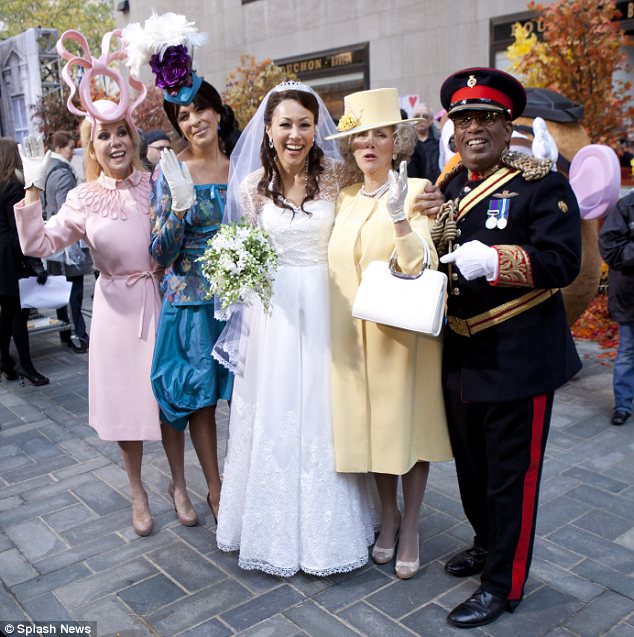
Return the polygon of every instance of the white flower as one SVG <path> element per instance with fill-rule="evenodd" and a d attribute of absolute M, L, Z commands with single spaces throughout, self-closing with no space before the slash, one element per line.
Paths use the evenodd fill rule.
<path fill-rule="evenodd" d="M 209 247 L 200 259 L 203 273 L 210 283 L 208 296 L 215 295 L 220 296 L 222 308 L 226 310 L 231 304 L 240 303 L 249 304 L 256 296 L 260 298 L 266 310 L 270 309 L 273 275 L 277 267 L 277 256 L 264 230 L 244 223 L 222 226 L 214 238 L 209 241 Z"/>

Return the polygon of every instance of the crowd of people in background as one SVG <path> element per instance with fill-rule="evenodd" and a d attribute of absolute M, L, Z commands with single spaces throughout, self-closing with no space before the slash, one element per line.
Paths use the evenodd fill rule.
<path fill-rule="evenodd" d="M 396 88 L 369 90 L 345 96 L 343 117 L 336 126 L 319 95 L 303 82 L 285 82 L 270 90 L 242 134 L 218 91 L 194 72 L 189 59 L 188 74 L 165 86 L 163 108 L 174 130 L 138 131 L 134 125 L 135 102 L 92 101 L 87 92 L 78 92 L 86 115 L 80 129 L 86 181 L 80 181 L 71 163 L 76 143 L 73 132 L 58 131 L 46 142 L 28 137 L 19 148 L 12 139 L 0 139 L 0 373 L 9 381 L 22 376 L 37 386 L 50 382 L 32 365 L 28 337 L 28 311 L 20 308 L 18 278 L 32 275 L 44 286 L 48 274 L 63 275 L 72 284 L 69 305 L 57 310 L 61 344 L 89 357 L 89 422 L 101 439 L 117 442 L 129 482 L 133 528 L 140 537 L 152 533 L 154 522 L 142 476 L 144 441 L 162 440 L 172 478 L 166 490 L 181 525 L 192 526 L 199 522 L 185 483 L 184 434 L 187 427 L 203 474 L 219 549 L 238 552 L 239 566 L 289 578 L 299 571 L 320 576 L 357 569 L 368 561 L 394 565 L 395 576 L 410 580 L 420 571 L 419 522 L 431 462 L 455 459 L 464 511 L 474 530 L 473 545 L 449 559 L 444 569 L 453 577 L 481 576 L 477 590 L 447 615 L 453 627 L 471 628 L 488 624 L 520 604 L 531 564 L 541 472 L 555 392 L 581 367 L 566 319 L 561 292 L 580 272 L 580 211 L 568 180 L 545 159 L 509 152 L 514 120 L 525 110 L 526 94 L 518 80 L 496 69 L 465 69 L 449 76 L 439 96 L 452 133 L 445 146 L 429 105 L 420 102 L 408 118 L 401 115 Z M 268 312 L 257 299 L 232 311 L 228 324 L 216 313 L 198 259 L 223 224 L 241 219 L 266 230 L 280 262 Z M 448 273 L 447 324 L 441 339 L 351 317 L 362 271 L 374 260 L 389 261 L 405 276 L 416 277 L 428 252 L 430 268 Z M 634 395 L 634 360 L 632 194 L 606 220 L 599 245 L 610 270 L 610 310 L 621 330 L 614 377 L 615 408 L 611 423 L 622 426 L 631 415 Z M 222 478 L 218 461 L 215 411 L 218 400 L 230 401 L 229 444 Z M 96 276 L 90 331 L 83 316 L 84 276 Z M 618 151 L 622 166 L 633 160 L 626 138 Z M 211 355 L 234 329 L 225 359 Z M 121 73 L 111 70 L 122 95 L 130 89 Z M 450 171 L 443 170 L 447 152 L 460 154 Z M 13 338 L 20 363 L 9 353 Z"/>

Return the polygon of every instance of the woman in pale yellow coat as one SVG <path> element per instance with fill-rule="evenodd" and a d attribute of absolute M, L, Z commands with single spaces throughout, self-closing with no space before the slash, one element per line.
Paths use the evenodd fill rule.
<path fill-rule="evenodd" d="M 333 423 L 337 472 L 374 472 L 382 506 L 381 532 L 371 554 L 379 565 L 391 561 L 398 549 L 395 571 L 397 576 L 407 580 L 419 570 L 418 518 L 431 461 L 450 460 L 451 450 L 446 425 L 441 384 L 441 341 L 415 333 L 353 318 L 351 308 L 364 270 L 372 260 L 388 261 L 395 249 L 400 270 L 409 273 L 419 272 L 424 256 L 423 238 L 431 249 L 432 267 L 437 268 L 438 262 L 431 238 L 428 218 L 413 211 L 413 201 L 429 181 L 406 178 L 405 161 L 412 153 L 416 136 L 411 124 L 401 123 L 397 91 L 393 89 L 379 89 L 352 94 L 345 98 L 345 114 L 338 125 L 342 156 L 361 171 L 362 182 L 342 190 L 336 203 L 336 219 L 329 246 L 329 265 L 331 286 Z M 401 517 L 396 498 L 399 475 L 403 480 L 404 510 Z M 400 163 L 400 175 L 389 172 Z"/>

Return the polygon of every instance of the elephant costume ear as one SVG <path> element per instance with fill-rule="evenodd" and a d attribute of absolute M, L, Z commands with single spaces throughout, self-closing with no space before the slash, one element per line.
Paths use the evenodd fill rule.
<path fill-rule="evenodd" d="M 616 203 L 619 197 L 620 181 L 620 167 L 617 155 L 612 149 L 605 145 L 591 144 L 578 151 L 572 160 L 569 175 L 570 184 L 577 198 L 582 219 L 596 219 L 605 216 Z"/>

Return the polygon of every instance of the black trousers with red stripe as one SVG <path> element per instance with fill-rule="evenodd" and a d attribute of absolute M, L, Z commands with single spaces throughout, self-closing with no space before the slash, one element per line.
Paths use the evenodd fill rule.
<path fill-rule="evenodd" d="M 448 391 L 445 395 L 450 437 L 455 460 L 462 502 L 467 518 L 474 528 L 476 544 L 488 550 L 486 566 L 481 576 L 482 588 L 491 593 L 507 598 L 512 606 L 521 600 L 529 570 L 532 556 L 541 472 L 552 410 L 554 391 L 534 397 L 509 402 L 491 403 L 465 403 L 456 392 Z"/>

